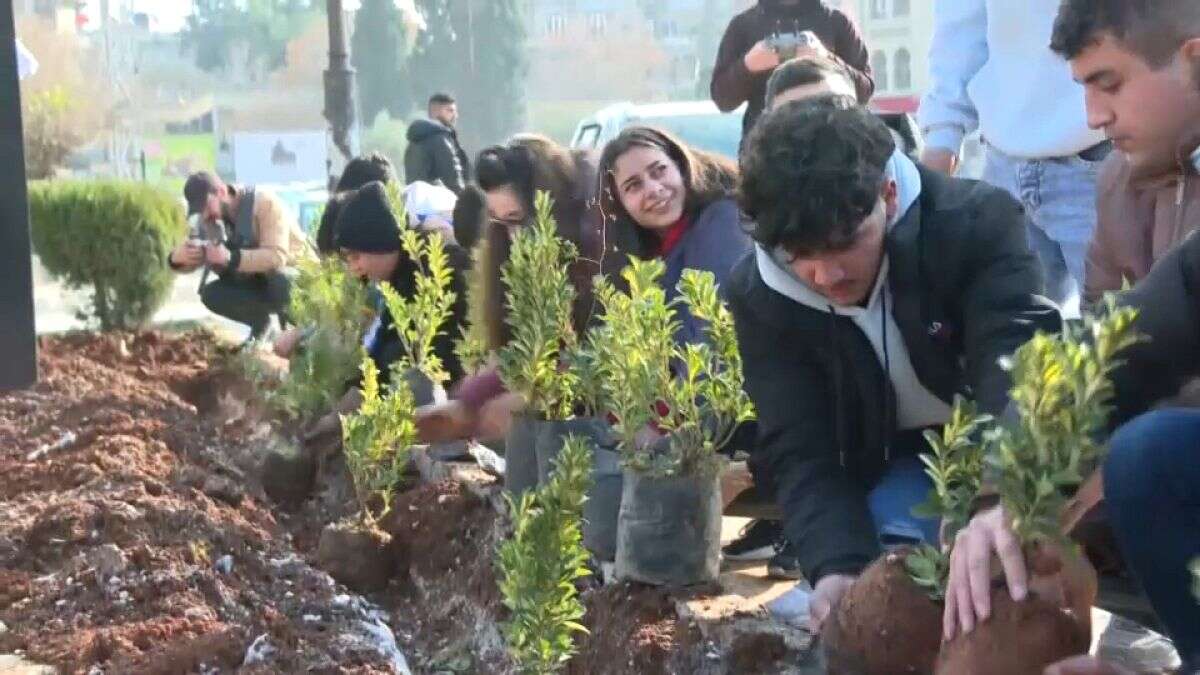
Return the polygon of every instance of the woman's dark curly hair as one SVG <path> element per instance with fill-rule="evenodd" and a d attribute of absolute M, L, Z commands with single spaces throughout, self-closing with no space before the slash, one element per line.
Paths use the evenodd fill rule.
<path fill-rule="evenodd" d="M 607 239 L 616 242 L 631 242 L 633 249 L 627 252 L 642 258 L 650 257 L 659 245 L 655 233 L 639 226 L 621 202 L 615 178 L 615 165 L 619 158 L 632 149 L 640 147 L 660 150 L 676 165 L 682 177 L 686 191 L 683 215 L 693 219 L 713 202 L 733 196 L 739 172 L 733 162 L 714 154 L 690 148 L 669 132 L 645 126 L 631 126 L 622 131 L 606 145 L 601 155 L 598 170 L 600 184 L 598 195 L 607 233 Z"/>
<path fill-rule="evenodd" d="M 578 331 L 587 325 L 594 310 L 591 291 L 591 278 L 600 271 L 604 253 L 599 216 L 592 199 L 592 189 L 595 184 L 594 171 L 586 156 L 563 147 L 546 137 L 532 134 L 515 135 L 506 145 L 489 147 L 479 153 L 475 166 L 475 181 L 484 193 L 508 186 L 518 195 L 530 219 L 534 213 L 534 200 L 538 192 L 547 192 L 553 201 L 553 211 L 559 236 L 575 245 L 580 253 L 580 260 L 573 265 L 570 274 L 576 293 L 574 320 Z M 500 271 L 509 256 L 511 244 L 508 228 L 487 224 L 479 238 L 484 248 L 478 258 L 483 279 L 482 299 L 489 348 L 497 349 L 507 343 L 512 333 L 506 322 L 505 291 Z"/>
<path fill-rule="evenodd" d="M 376 152 L 356 157 L 350 160 L 345 167 L 335 188 L 335 192 L 343 192 L 349 190 L 356 190 L 371 182 L 377 181 L 387 184 L 396 179 L 394 167 L 388 158 L 381 153 Z"/>
<path fill-rule="evenodd" d="M 743 210 L 755 222 L 750 235 L 767 250 L 779 248 L 798 256 L 844 248 L 852 244 L 860 224 L 876 208 L 886 176 L 886 166 L 896 147 L 892 134 L 881 120 L 846 96 L 827 96 L 785 104 L 760 118 L 745 143 L 741 155 L 742 179 L 738 197 Z"/>

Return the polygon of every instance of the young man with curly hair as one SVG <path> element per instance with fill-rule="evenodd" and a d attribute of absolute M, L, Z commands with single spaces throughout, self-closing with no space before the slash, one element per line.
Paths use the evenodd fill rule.
<path fill-rule="evenodd" d="M 951 178 L 918 166 L 898 152 L 886 125 L 846 96 L 831 96 L 781 105 L 761 118 L 742 151 L 741 205 L 753 220 L 756 250 L 733 269 L 727 290 L 742 351 L 747 390 L 758 409 L 759 436 L 750 462 L 757 481 L 773 492 L 782 512 L 786 537 L 796 545 L 805 578 L 814 585 L 810 616 L 819 627 L 857 575 L 890 544 L 920 541 L 936 543 L 938 523 L 912 517 L 911 508 L 925 500 L 930 486 L 917 455 L 928 450 L 921 432 L 945 424 L 956 394 L 976 399 L 985 412 L 1000 413 L 1008 401 L 1009 378 L 997 362 L 1039 330 L 1054 331 L 1061 325 L 1057 308 L 1042 296 L 1042 273 L 1025 240 L 1026 220 L 1018 203 L 1008 193 L 981 183 Z"/>

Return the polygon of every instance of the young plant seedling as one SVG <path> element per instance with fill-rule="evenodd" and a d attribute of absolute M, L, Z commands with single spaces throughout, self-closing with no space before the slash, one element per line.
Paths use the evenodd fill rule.
<path fill-rule="evenodd" d="M 605 401 L 617 418 L 615 428 L 628 468 L 654 476 L 712 476 L 721 468 L 717 450 L 729 442 L 738 424 L 754 418 L 754 409 L 743 387 L 741 361 L 731 315 L 719 298 L 713 274 L 685 269 L 678 287 L 680 299 L 669 303 L 659 282 L 666 268 L 661 260 L 632 260 L 623 273 L 629 291 L 621 291 L 604 279 L 597 282 L 597 295 L 603 307 L 603 325 L 592 332 L 590 340 Z M 674 342 L 678 323 L 674 309 L 681 304 L 706 325 L 706 342 L 680 345 Z M 668 437 L 670 446 L 666 453 L 647 446 L 639 439 L 647 427 L 655 427 Z"/>
<path fill-rule="evenodd" d="M 401 481 L 408 458 L 408 449 L 416 440 L 414 395 L 402 379 L 385 391 L 380 389 L 378 369 L 372 359 L 365 357 L 361 365 L 363 401 L 358 413 L 342 416 L 342 433 L 345 461 L 352 477 L 359 509 L 359 521 L 366 530 L 376 530 L 380 521 L 390 512 L 396 488 Z"/>
<path fill-rule="evenodd" d="M 954 536 L 970 520 L 972 505 L 978 494 L 982 483 L 986 444 L 980 438 L 982 427 L 992 421 L 993 417 L 978 414 L 975 404 L 960 397 L 956 399 L 950 420 L 944 427 L 940 435 L 931 430 L 925 432 L 925 437 L 933 452 L 920 456 L 933 485 L 929 500 L 914 510 L 914 515 L 924 518 L 940 518 L 946 539 L 952 541 Z M 926 544 L 919 547 L 907 556 L 905 563 L 912 579 L 936 601 L 943 601 L 949 570 L 949 554 L 937 546 Z"/>
<path fill-rule="evenodd" d="M 366 285 L 348 273 L 341 261 L 331 258 L 319 261 L 307 260 L 300 263 L 299 274 L 291 296 L 291 319 L 299 326 L 307 327 L 308 333 L 303 345 L 290 360 L 288 371 L 280 385 L 268 397 L 269 403 L 292 419 L 305 419 L 329 409 L 342 395 L 346 382 L 352 380 L 364 354 L 360 339 L 370 318 Z"/>
<path fill-rule="evenodd" d="M 567 419 L 576 403 L 575 376 L 560 367 L 562 359 L 577 340 L 571 319 L 575 292 L 568 276 L 568 267 L 578 257 L 574 245 L 557 237 L 551 201 L 547 193 L 541 192 L 536 196 L 534 224 L 517 233 L 512 244 L 510 256 L 501 269 L 502 280 L 507 289 L 507 323 L 512 327 L 512 339 L 498 354 L 500 377 L 511 391 L 522 396 L 532 411 L 548 420 Z"/>
<path fill-rule="evenodd" d="M 1103 318 L 1087 318 L 1082 328 L 1068 328 L 1059 336 L 1040 334 L 1017 350 L 1010 364 L 1014 382 L 1012 397 L 1021 421 L 994 437 L 996 452 L 988 454 L 987 465 L 997 476 L 996 488 L 1018 538 L 1024 543 L 1066 543 L 1059 520 L 1069 494 L 1103 458 L 1103 446 L 1099 439 L 1105 428 L 1114 391 L 1110 375 L 1119 364 L 1118 353 L 1142 340 L 1133 328 L 1137 310 L 1117 307 L 1111 297 Z"/>
<path fill-rule="evenodd" d="M 521 672 L 533 675 L 547 675 L 559 672 L 575 652 L 574 635 L 588 630 L 580 623 L 586 610 L 579 598 L 576 581 L 591 574 L 586 565 L 589 555 L 582 542 L 582 511 L 591 482 L 592 453 L 588 441 L 574 436 L 568 436 L 549 482 L 534 492 L 525 492 L 517 502 L 507 496 L 513 519 L 513 535 L 498 548 L 499 588 L 512 617 L 503 625 L 509 651 Z"/>
<path fill-rule="evenodd" d="M 450 378 L 441 360 L 434 351 L 434 343 L 452 312 L 456 294 L 450 290 L 453 274 L 440 233 L 432 233 L 424 236 L 413 230 L 405 230 L 401 235 L 402 249 L 416 267 L 412 294 L 406 299 L 388 282 L 379 283 L 379 287 L 393 322 L 393 327 L 403 343 L 407 357 L 396 365 L 404 369 L 415 369 L 435 384 L 443 383 Z"/>

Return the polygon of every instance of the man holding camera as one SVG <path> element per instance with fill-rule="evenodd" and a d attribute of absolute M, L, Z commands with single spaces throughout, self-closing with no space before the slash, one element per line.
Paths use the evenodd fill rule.
<path fill-rule="evenodd" d="M 842 11 L 827 6 L 820 0 L 759 0 L 757 4 L 732 19 L 721 41 L 711 80 L 711 97 L 722 111 L 731 111 L 748 102 L 743 122 L 743 137 L 763 111 L 767 80 L 779 64 L 790 59 L 809 56 L 829 58 L 841 62 L 851 74 L 859 102 L 865 104 L 875 92 L 867 49 L 856 27 Z"/>
<path fill-rule="evenodd" d="M 285 315 L 289 303 L 291 280 L 295 263 L 310 252 L 307 242 L 298 224 L 275 195 L 265 190 L 227 184 L 211 173 L 202 171 L 191 175 L 185 183 L 184 193 L 193 227 L 188 239 L 170 254 L 169 263 L 173 270 L 186 273 L 205 267 L 200 290 L 201 300 L 211 312 L 248 326 L 251 330 L 247 344 L 263 338 L 273 315 Z M 210 271 L 216 273 L 217 280 L 208 281 Z"/>

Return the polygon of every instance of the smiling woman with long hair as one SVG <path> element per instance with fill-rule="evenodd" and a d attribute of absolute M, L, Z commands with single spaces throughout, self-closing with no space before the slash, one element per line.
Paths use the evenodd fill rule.
<path fill-rule="evenodd" d="M 737 168 L 724 158 L 690 148 L 667 132 L 648 127 L 628 127 L 606 145 L 599 162 L 600 202 L 609 237 L 626 243 L 630 253 L 642 259 L 662 258 L 667 268 L 662 283 L 669 299 L 676 297 L 676 287 L 684 268 L 712 272 L 719 285 L 736 262 L 751 250 L 751 242 L 742 225 L 739 209 L 732 195 L 737 179 Z M 702 329 L 683 308 L 679 308 L 681 325 L 677 340 L 691 342 L 702 340 Z"/>
<path fill-rule="evenodd" d="M 663 259 L 668 269 L 661 283 L 671 299 L 684 268 L 713 272 L 719 284 L 736 261 L 750 251 L 750 241 L 741 225 L 739 211 L 731 195 L 737 179 L 736 167 L 725 159 L 691 149 L 665 132 L 641 126 L 627 129 L 606 146 L 596 170 L 586 154 L 568 150 L 541 136 L 515 136 L 508 144 L 483 150 L 476 163 L 476 182 L 485 195 L 488 217 L 476 259 L 482 283 L 478 298 L 483 310 L 474 314 L 485 325 L 482 334 L 491 352 L 505 345 L 510 337 L 500 270 L 507 258 L 513 235 L 532 220 L 536 193 L 550 193 L 559 235 L 577 246 L 581 257 L 568 272 L 576 293 L 573 322 L 581 334 L 596 314 L 591 282 L 596 273 L 614 279 L 630 257 Z M 511 413 L 521 405 L 514 395 L 506 393 L 494 369 L 488 368 L 463 382 L 450 403 L 424 410 L 418 417 L 424 439 L 431 441 L 470 436 L 496 437 L 502 435 Z M 702 340 L 702 327 L 681 307 L 679 341 Z"/>

